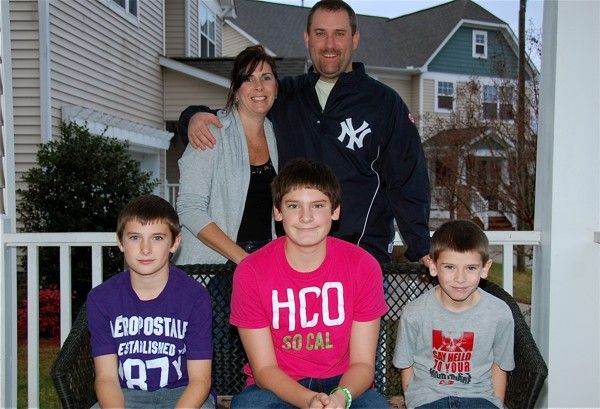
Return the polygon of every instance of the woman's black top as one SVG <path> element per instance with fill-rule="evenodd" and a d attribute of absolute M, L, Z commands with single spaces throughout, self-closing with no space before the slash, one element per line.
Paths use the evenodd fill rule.
<path fill-rule="evenodd" d="M 237 238 L 237 243 L 242 242 L 262 240 L 270 240 L 272 236 L 271 218 L 272 214 L 272 202 L 270 184 L 276 174 L 275 170 L 270 159 L 265 164 L 256 166 L 250 164 L 251 172 L 251 176 L 241 223 Z"/>

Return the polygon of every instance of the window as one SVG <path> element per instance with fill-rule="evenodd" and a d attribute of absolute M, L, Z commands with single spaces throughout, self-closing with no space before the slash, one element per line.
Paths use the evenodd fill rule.
<path fill-rule="evenodd" d="M 439 81 L 437 88 L 437 110 L 450 111 L 453 109 L 454 93 L 454 84 L 451 82 Z"/>
<path fill-rule="evenodd" d="M 112 0 L 112 2 L 119 6 L 121 8 L 128 14 L 132 16 L 137 17 L 137 0 Z"/>
<path fill-rule="evenodd" d="M 483 114 L 484 118 L 493 120 L 497 119 L 506 120 L 514 120 L 513 99 L 514 89 L 510 86 L 483 85 Z"/>
<path fill-rule="evenodd" d="M 502 120 L 514 120 L 513 100 L 514 102 L 514 91 L 513 87 L 509 86 L 503 86 L 499 88 L 499 118 Z"/>
<path fill-rule="evenodd" d="M 200 14 L 199 18 L 200 22 L 200 57 L 216 57 L 216 38 L 215 27 L 216 17 L 215 13 L 210 10 L 205 3 L 201 3 L 199 12 Z"/>
<path fill-rule="evenodd" d="M 496 86 L 490 85 L 483 85 L 483 115 L 485 119 L 497 119 L 497 100 L 498 102 L 497 94 L 497 90 Z"/>
<path fill-rule="evenodd" d="M 472 35 L 472 54 L 473 58 L 487 58 L 487 51 L 488 47 L 487 38 L 487 32 L 485 31 L 473 30 Z"/>

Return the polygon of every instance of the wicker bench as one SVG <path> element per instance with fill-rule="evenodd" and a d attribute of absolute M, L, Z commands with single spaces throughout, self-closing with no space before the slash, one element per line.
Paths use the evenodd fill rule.
<path fill-rule="evenodd" d="M 227 325 L 230 293 L 233 273 L 232 269 L 224 265 L 188 265 L 180 267 L 207 287 L 213 298 L 213 334 L 214 338 L 213 383 L 220 395 L 234 395 L 243 388 L 245 379 L 241 369 L 245 360 L 244 351 L 235 330 Z M 402 394 L 398 372 L 391 363 L 400 313 L 405 304 L 433 286 L 424 268 L 417 264 L 390 263 L 383 266 L 386 296 L 390 310 L 383 319 L 377 359 L 376 387 L 388 398 Z M 85 305 L 79 313 L 67 338 L 51 370 L 51 375 L 63 408 L 88 408 L 96 402 L 94 390 L 94 372 L 85 309 Z M 505 404 L 507 408 L 533 408 L 547 374 L 547 369 L 521 312 L 513 298 L 500 287 L 483 279 L 479 287 L 506 302 L 512 310 L 515 323 L 515 369 L 509 375 Z"/>

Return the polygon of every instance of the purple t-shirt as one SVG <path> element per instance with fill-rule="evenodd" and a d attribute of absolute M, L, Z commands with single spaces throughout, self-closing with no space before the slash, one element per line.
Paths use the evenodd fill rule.
<path fill-rule="evenodd" d="M 199 283 L 182 271 L 171 265 L 167 284 L 159 296 L 153 300 L 141 301 L 131 286 L 129 269 L 120 273 L 90 291 L 87 298 L 87 311 L 88 325 L 91 336 L 92 355 L 95 357 L 108 354 L 116 354 L 118 358 L 118 367 L 120 383 L 122 388 L 152 391 L 165 387 L 172 388 L 188 385 L 187 360 L 212 360 L 212 313 L 211 300 L 207 290 Z"/>

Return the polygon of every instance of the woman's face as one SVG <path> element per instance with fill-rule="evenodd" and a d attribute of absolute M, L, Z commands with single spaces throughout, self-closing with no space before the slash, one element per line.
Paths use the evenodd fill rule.
<path fill-rule="evenodd" d="M 264 117 L 270 109 L 273 104 L 277 94 L 277 82 L 271 66 L 263 61 L 259 63 L 254 71 L 245 82 L 244 81 L 236 93 L 238 100 L 238 111 L 242 114 L 254 116 L 258 115 Z"/>

